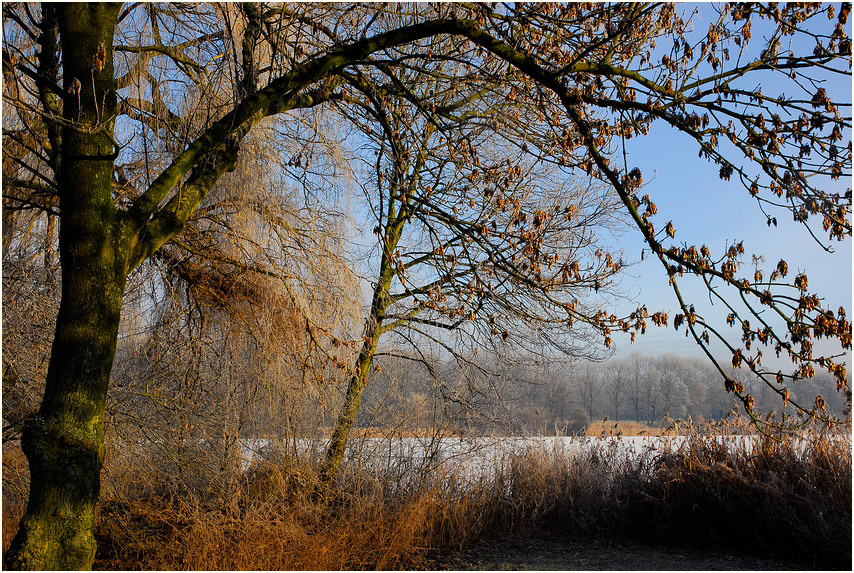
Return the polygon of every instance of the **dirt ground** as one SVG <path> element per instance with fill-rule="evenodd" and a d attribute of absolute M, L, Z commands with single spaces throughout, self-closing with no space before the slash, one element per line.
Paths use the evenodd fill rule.
<path fill-rule="evenodd" d="M 757 571 L 780 570 L 804 570 L 804 565 L 790 562 L 715 553 L 684 551 L 676 549 L 589 541 L 565 541 L 552 538 L 513 541 L 509 540 L 480 544 L 461 551 L 438 556 L 432 562 L 427 564 L 427 569 L 442 570 L 546 570 L 559 571 L 588 570 L 667 571 L 728 570 Z"/>

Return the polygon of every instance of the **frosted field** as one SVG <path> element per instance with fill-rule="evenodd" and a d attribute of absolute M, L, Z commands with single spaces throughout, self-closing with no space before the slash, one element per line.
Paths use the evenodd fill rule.
<path fill-rule="evenodd" d="M 365 438 L 350 440 L 345 457 L 345 464 L 359 463 L 364 468 L 396 468 L 414 471 L 448 471 L 463 476 L 476 477 L 515 456 L 536 452 L 560 454 L 571 460 L 575 455 L 594 450 L 602 457 L 612 462 L 633 461 L 642 455 L 654 456 L 666 449 L 676 450 L 685 443 L 685 436 L 629 436 L 610 437 L 477 437 L 469 438 L 455 437 L 433 438 Z M 244 470 L 249 468 L 253 461 L 262 459 L 277 445 L 273 439 L 241 440 Z M 303 453 L 314 450 L 322 453 L 325 443 L 308 439 L 287 442 L 288 451 Z M 757 436 L 716 436 L 715 440 L 735 446 L 750 446 L 757 441 Z"/>

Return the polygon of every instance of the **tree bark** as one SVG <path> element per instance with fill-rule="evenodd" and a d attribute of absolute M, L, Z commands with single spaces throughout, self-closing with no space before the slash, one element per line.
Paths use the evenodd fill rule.
<path fill-rule="evenodd" d="M 31 479 L 29 504 L 5 561 L 7 566 L 18 569 L 91 569 L 95 556 L 94 515 L 100 487 L 100 472 L 104 456 L 104 412 L 109 376 L 115 354 L 127 259 L 120 222 L 112 197 L 112 174 L 116 150 L 112 142 L 116 104 L 112 59 L 113 34 L 120 5 L 91 3 L 56 5 L 63 55 L 64 83 L 78 92 L 66 95 L 63 112 L 62 155 L 58 180 L 62 213 L 59 238 L 62 274 L 62 296 L 47 375 L 45 393 L 39 412 L 25 422 L 21 444 L 29 463 Z"/>
<path fill-rule="evenodd" d="M 389 225 L 386 230 L 386 245 L 381 259 L 379 276 L 373 294 L 370 313 L 367 319 L 364 343 L 356 362 L 353 374 L 348 384 L 343 406 L 336 421 L 327 451 L 325 463 L 321 470 L 320 481 L 313 496 L 318 500 L 323 499 L 329 487 L 335 479 L 342 462 L 348 438 L 360 408 L 361 398 L 368 381 L 373 358 L 376 352 L 379 340 L 383 332 L 382 326 L 389 303 L 388 295 L 395 272 L 389 256 L 396 247 L 402 233 L 403 218 Z M 395 219 L 394 210 L 390 207 L 389 220 Z"/>
<path fill-rule="evenodd" d="M 381 331 L 381 326 L 386 305 L 385 301 L 390 281 L 390 277 L 380 280 L 375 292 L 364 343 L 356 362 L 354 373 L 350 379 L 343 404 L 334 428 L 326 454 L 325 463 L 321 471 L 320 482 L 314 497 L 321 500 L 336 476 L 342 462 L 348 438 L 360 408 L 361 398 L 367 383 L 374 355 L 376 351 Z"/>
<path fill-rule="evenodd" d="M 373 359 L 383 330 L 383 322 L 390 303 L 389 296 L 392 281 L 397 273 L 392 258 L 409 216 L 407 207 L 410 200 L 405 187 L 398 181 L 400 188 L 400 206 L 396 205 L 395 193 L 390 192 L 386 216 L 386 224 L 383 236 L 383 249 L 378 276 L 372 299 L 369 316 L 367 317 L 363 347 L 357 359 L 352 377 L 349 382 L 342 408 L 334 426 L 324 465 L 321 470 L 320 481 L 314 493 L 314 499 L 319 500 L 323 499 L 329 487 L 335 479 L 343 459 L 348 437 L 360 409 L 361 399 L 369 377 Z M 400 177 L 402 172 L 395 174 Z"/>

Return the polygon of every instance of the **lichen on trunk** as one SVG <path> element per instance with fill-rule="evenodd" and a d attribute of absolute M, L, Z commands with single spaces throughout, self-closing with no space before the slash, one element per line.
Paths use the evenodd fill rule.
<path fill-rule="evenodd" d="M 64 84 L 78 88 L 80 97 L 67 97 L 63 108 L 62 159 L 57 179 L 62 213 L 59 237 L 62 272 L 62 296 L 46 381 L 45 393 L 39 412 L 25 422 L 21 443 L 30 465 L 31 485 L 27 509 L 18 532 L 5 559 L 7 567 L 19 569 L 91 569 L 95 557 L 94 514 L 100 488 L 100 472 L 104 457 L 104 412 L 109 376 L 115 354 L 118 328 L 127 268 L 122 226 L 112 198 L 112 176 L 116 151 L 112 141 L 116 103 L 112 56 L 113 37 L 119 4 L 60 4 L 56 9 L 63 55 Z"/>

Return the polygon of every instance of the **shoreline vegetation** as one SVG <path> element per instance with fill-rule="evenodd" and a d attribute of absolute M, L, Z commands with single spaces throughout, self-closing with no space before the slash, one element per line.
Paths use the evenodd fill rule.
<path fill-rule="evenodd" d="M 578 435 L 593 437 L 610 436 L 624 436 L 628 437 L 647 436 L 679 435 L 681 429 L 690 425 L 696 432 L 697 428 L 689 421 L 671 421 L 654 426 L 634 421 L 605 421 L 589 422 Z M 354 427 L 351 431 L 350 436 L 355 439 L 372 438 L 418 438 L 423 439 L 436 437 L 436 430 L 431 428 L 407 429 L 376 427 Z M 559 430 L 535 432 L 531 435 L 540 436 L 556 436 L 561 437 L 574 434 L 568 434 Z M 469 431 L 465 433 L 450 431 L 443 433 L 441 437 L 472 437 Z M 331 428 L 327 427 L 319 430 L 319 436 L 327 440 L 331 434 Z M 263 434 L 252 439 L 277 439 L 274 435 Z M 520 437 L 509 433 L 500 434 L 504 437 Z M 712 422 L 707 426 L 713 430 L 716 424 Z M 490 436 L 500 435 L 493 432 Z M 701 428 L 706 428 L 705 423 Z"/>
<path fill-rule="evenodd" d="M 571 455 L 546 448 L 504 453 L 478 480 L 465 480 L 439 465 L 429 471 L 397 461 L 381 467 L 348 462 L 324 502 L 311 501 L 320 460 L 273 448 L 230 482 L 209 480 L 217 460 L 201 450 L 188 453 L 182 467 L 156 451 L 124 451 L 108 456 L 96 531 L 99 543 L 95 569 L 295 570 L 310 569 L 434 569 L 444 558 L 490 540 L 546 537 L 571 541 L 632 543 L 791 561 L 806 569 L 849 569 L 851 562 L 851 441 L 847 429 L 814 426 L 798 435 L 777 440 L 767 437 L 723 445 L 717 436 L 750 433 L 753 427 L 739 422 L 716 428 L 678 427 L 686 438 L 630 457 L 604 440 Z M 16 445 L 4 445 L 3 547 L 5 552 L 22 514 L 27 486 L 26 465 Z M 624 423 L 600 422 L 589 426 L 587 434 L 614 435 Z M 625 423 L 625 435 L 655 430 Z M 375 432 L 362 431 L 360 437 L 377 437 Z"/>

